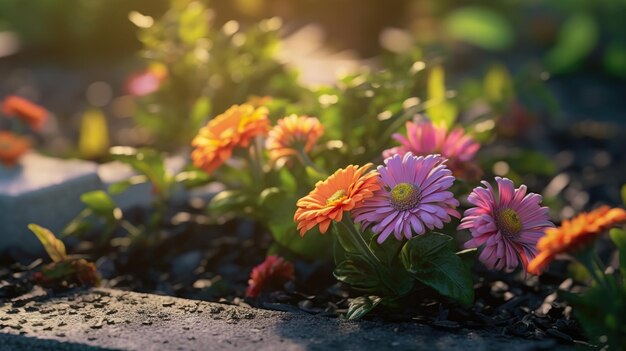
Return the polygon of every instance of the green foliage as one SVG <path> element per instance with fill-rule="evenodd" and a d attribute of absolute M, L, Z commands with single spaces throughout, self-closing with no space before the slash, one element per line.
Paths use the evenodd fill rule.
<path fill-rule="evenodd" d="M 341 225 L 333 225 L 336 238 L 334 252 L 336 267 L 334 274 L 338 280 L 348 285 L 353 289 L 368 295 L 354 300 L 350 303 L 349 319 L 356 319 L 361 317 L 385 299 L 392 301 L 403 297 L 410 293 L 417 282 L 432 288 L 440 294 L 464 305 L 472 304 L 474 296 L 472 280 L 469 265 L 462 258 L 469 260 L 475 254 L 475 250 L 468 250 L 455 254 L 451 248 L 451 236 L 432 232 L 417 236 L 407 242 L 390 239 L 381 244 L 377 243 L 373 234 L 368 231 L 358 233 L 349 220 L 344 219 Z"/>
<path fill-rule="evenodd" d="M 150 27 L 140 30 L 139 37 L 144 47 L 143 55 L 149 62 L 164 65 L 168 76 L 156 92 L 140 99 L 136 120 L 138 124 L 152 131 L 158 145 L 168 150 L 188 145 L 203 122 L 234 104 L 241 104 L 253 96 L 275 95 L 290 100 L 312 99 L 312 94 L 298 85 L 297 76 L 275 58 L 279 41 L 280 20 L 276 18 L 266 20 L 244 27 L 234 21 L 230 21 L 221 26 L 214 22 L 214 12 L 198 1 L 173 1 L 170 9 Z"/>
<path fill-rule="evenodd" d="M 616 246 L 618 250 L 619 254 L 619 262 L 620 272 L 622 276 L 623 284 L 626 290 L 626 230 L 622 229 L 615 228 L 610 230 L 610 237 Z"/>
<path fill-rule="evenodd" d="M 355 320 L 359 319 L 376 307 L 382 300 L 382 298 L 377 296 L 360 296 L 350 301 L 349 307 L 346 316 L 349 320 Z"/>
<path fill-rule="evenodd" d="M 452 238 L 444 234 L 432 232 L 412 238 L 406 243 L 400 256 L 405 268 L 414 278 L 436 290 L 440 294 L 455 300 L 464 305 L 470 305 L 474 299 L 473 283 L 469 270 L 463 262 L 448 246 Z"/>
<path fill-rule="evenodd" d="M 579 13 L 571 16 L 563 25 L 560 30 L 558 39 L 555 47 L 548 52 L 545 59 L 547 65 L 552 72 L 559 73 L 571 71 L 579 65 L 592 51 L 595 47 L 599 37 L 598 28 L 594 18 L 586 13 Z"/>
<path fill-rule="evenodd" d="M 428 79 L 428 97 L 429 99 L 427 111 L 430 120 L 436 125 L 444 125 L 449 128 L 454 124 L 458 113 L 456 106 L 447 99 L 445 84 L 445 75 L 443 67 L 439 66 L 435 66 L 430 72 Z"/>
<path fill-rule="evenodd" d="M 477 6 L 467 6 L 459 9 L 449 14 L 444 21 L 444 27 L 449 36 L 455 39 L 467 42 L 482 48 L 495 51 L 509 48 L 514 43 L 514 33 L 509 23 L 500 14 L 485 7 Z"/>

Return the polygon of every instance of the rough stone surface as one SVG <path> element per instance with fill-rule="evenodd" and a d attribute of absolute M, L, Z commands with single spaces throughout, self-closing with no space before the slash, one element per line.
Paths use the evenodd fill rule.
<path fill-rule="evenodd" d="M 328 350 L 336 349 L 347 350 L 503 350 L 566 350 L 572 347 L 560 345 L 550 339 L 540 341 L 515 338 L 474 330 L 463 330 L 452 331 L 436 329 L 415 323 L 389 323 L 366 321 L 354 322 L 299 313 L 288 313 L 225 305 L 161 296 L 104 289 L 87 290 L 54 297 L 36 296 L 6 302 L 0 309 L 0 351 L 40 349 L 59 350 L 97 349 L 154 350 Z"/>
<path fill-rule="evenodd" d="M 0 252 L 9 247 L 18 247 L 23 250 L 33 253 L 41 250 L 41 246 L 27 228 L 27 224 L 35 222 L 54 231 L 60 230 L 85 207 L 80 200 L 80 195 L 85 192 L 100 189 L 102 184 L 97 174 L 97 165 L 91 162 L 78 160 L 63 160 L 48 157 L 34 153 L 29 153 L 22 158 L 20 167 L 12 168 L 0 168 L 0 227 L 2 231 L 0 238 Z"/>

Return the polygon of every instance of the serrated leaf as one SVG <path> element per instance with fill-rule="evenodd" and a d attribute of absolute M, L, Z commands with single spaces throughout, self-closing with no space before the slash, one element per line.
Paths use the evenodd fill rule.
<path fill-rule="evenodd" d="M 350 320 L 357 320 L 361 318 L 375 308 L 383 300 L 384 299 L 378 296 L 361 296 L 354 299 L 350 302 L 346 316 Z"/>
<path fill-rule="evenodd" d="M 49 230 L 36 224 L 30 223 L 28 227 L 37 237 L 50 257 L 54 262 L 59 262 L 65 260 L 67 257 L 65 246 L 61 240 L 57 239 L 55 235 Z"/>
<path fill-rule="evenodd" d="M 406 243 L 401 252 L 401 260 L 405 268 L 415 279 L 432 288 L 442 295 L 455 300 L 464 305 L 470 305 L 474 298 L 473 284 L 470 271 L 459 257 L 447 247 L 452 237 L 438 233 L 429 233 L 413 238 Z"/>
<path fill-rule="evenodd" d="M 337 264 L 333 274 L 337 280 L 349 285 L 356 290 L 368 293 L 378 293 L 382 292 L 381 283 L 374 267 L 371 267 L 369 263 L 358 256 L 353 254 L 346 254 L 347 258 L 343 261 Z"/>

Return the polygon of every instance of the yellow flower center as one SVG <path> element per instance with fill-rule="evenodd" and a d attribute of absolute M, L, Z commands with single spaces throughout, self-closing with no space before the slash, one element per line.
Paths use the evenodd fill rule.
<path fill-rule="evenodd" d="M 415 207 L 419 203 L 420 199 L 420 192 L 418 186 L 408 183 L 399 183 L 390 191 L 391 203 L 393 207 L 397 210 L 407 210 Z"/>
<path fill-rule="evenodd" d="M 522 223 L 518 213 L 514 210 L 510 208 L 506 208 L 498 212 L 496 221 L 499 229 L 506 235 L 517 235 L 522 229 Z"/>
<path fill-rule="evenodd" d="M 337 201 L 346 196 L 346 191 L 342 189 L 338 190 L 334 193 L 328 198 L 326 203 L 327 205 Z"/>

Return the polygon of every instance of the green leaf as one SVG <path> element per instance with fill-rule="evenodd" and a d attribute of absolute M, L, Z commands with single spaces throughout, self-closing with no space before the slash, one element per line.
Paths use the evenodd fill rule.
<path fill-rule="evenodd" d="M 37 237 L 50 257 L 54 262 L 59 262 L 65 260 L 67 257 L 65 246 L 61 240 L 57 239 L 53 233 L 49 230 L 36 224 L 30 223 L 28 227 Z"/>
<path fill-rule="evenodd" d="M 445 79 L 445 73 L 442 66 L 438 65 L 438 66 L 433 67 L 428 78 L 428 106 L 426 110 L 429 119 L 436 125 L 444 125 L 448 128 L 454 124 L 458 112 L 456 106 L 448 100 L 446 96 Z"/>
<path fill-rule="evenodd" d="M 513 83 L 509 73 L 505 66 L 497 64 L 490 67 L 484 79 L 484 95 L 491 103 L 502 103 L 509 100 L 513 93 Z"/>
<path fill-rule="evenodd" d="M 114 202 L 106 192 L 99 190 L 93 191 L 82 194 L 80 198 L 82 202 L 86 204 L 93 212 L 95 214 L 99 216 L 105 217 L 112 220 L 121 219 L 121 213 Z"/>
<path fill-rule="evenodd" d="M 194 45 L 200 39 L 206 37 L 208 30 L 208 18 L 205 7 L 199 2 L 194 1 L 189 4 L 180 15 L 179 35 L 183 42 L 190 45 Z"/>
<path fill-rule="evenodd" d="M 401 260 L 405 268 L 415 279 L 432 288 L 442 295 L 448 297 L 457 301 L 464 305 L 472 304 L 474 297 L 473 284 L 470 271 L 459 257 L 447 247 L 452 237 L 438 233 L 428 233 L 423 235 L 415 237 L 407 242 L 403 248 L 401 254 Z"/>
<path fill-rule="evenodd" d="M 345 260 L 337 264 L 333 274 L 337 280 L 349 285 L 356 290 L 368 293 L 379 293 L 384 292 L 377 272 L 368 262 L 357 255 L 348 253 Z"/>
<path fill-rule="evenodd" d="M 444 29 L 450 37 L 457 40 L 464 41 L 479 47 L 490 50 L 502 50 L 506 49 L 512 45 L 514 41 L 514 32 L 507 20 L 498 13 L 482 6 L 468 6 L 459 9 L 451 13 L 443 22 Z"/>
<path fill-rule="evenodd" d="M 372 310 L 384 299 L 378 296 L 360 296 L 350 301 L 349 307 L 346 316 L 350 320 L 357 320 L 359 319 Z"/>
<path fill-rule="evenodd" d="M 106 155 L 106 152 L 109 147 L 109 136 L 106 122 L 106 118 L 101 110 L 97 109 L 90 109 L 85 112 L 81 122 L 79 144 L 79 150 L 82 157 L 92 159 Z"/>
<path fill-rule="evenodd" d="M 165 196 L 169 194 L 173 179 L 167 171 L 165 167 L 163 154 L 153 149 L 147 148 L 136 149 L 131 147 L 118 147 L 110 148 L 110 155 L 116 160 L 128 164 L 137 172 L 147 177 L 159 195 Z"/>
<path fill-rule="evenodd" d="M 248 194 L 241 190 L 225 190 L 218 193 L 212 197 L 208 204 L 207 209 L 210 214 L 214 214 L 213 211 L 217 214 L 222 214 L 233 211 L 241 211 L 244 206 L 250 202 L 250 198 Z"/>
<path fill-rule="evenodd" d="M 144 175 L 137 175 L 131 177 L 128 179 L 118 182 L 111 184 L 107 190 L 110 194 L 115 195 L 119 194 L 127 190 L 131 186 L 145 183 L 150 180 Z"/>
<path fill-rule="evenodd" d="M 609 233 L 611 239 L 617 247 L 619 255 L 620 272 L 624 281 L 624 285 L 626 286 L 626 230 L 621 229 L 617 228 L 612 228 Z"/>
<path fill-rule="evenodd" d="M 580 13 L 570 16 L 560 29 L 556 45 L 548 52 L 545 58 L 546 64 L 550 71 L 556 73 L 561 73 L 570 71 L 574 69 L 592 52 L 595 47 L 599 37 L 599 30 L 594 18 L 590 14 L 584 13 Z"/>
<path fill-rule="evenodd" d="M 296 205 L 297 197 L 275 188 L 270 188 L 263 196 L 260 206 L 265 214 L 264 220 L 276 241 L 286 248 L 301 256 L 317 259 L 330 259 L 332 256 L 332 235 L 322 235 L 317 228 L 313 228 L 303 236 L 299 235 L 296 224 L 293 219 L 293 215 L 296 210 Z"/>
<path fill-rule="evenodd" d="M 199 129 L 203 123 L 209 116 L 211 112 L 212 107 L 210 99 L 206 97 L 201 97 L 196 100 L 193 106 L 191 112 L 191 125 L 194 130 Z"/>
<path fill-rule="evenodd" d="M 279 177 L 281 184 L 281 188 L 285 190 L 288 193 L 296 193 L 298 189 L 297 179 L 295 177 L 289 170 L 286 166 L 279 171 Z"/>
<path fill-rule="evenodd" d="M 621 195 L 622 201 L 624 206 L 626 206 L 626 185 L 623 185 L 621 189 Z"/>

